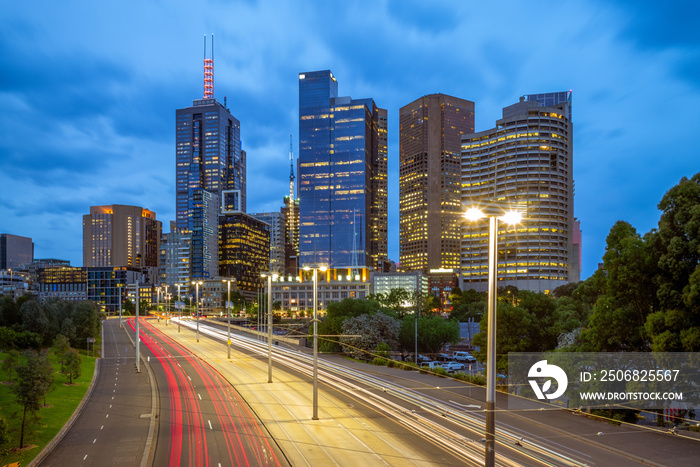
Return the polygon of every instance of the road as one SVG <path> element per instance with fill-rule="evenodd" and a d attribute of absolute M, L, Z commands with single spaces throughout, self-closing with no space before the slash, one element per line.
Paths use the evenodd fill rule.
<path fill-rule="evenodd" d="M 694 465 L 700 457 L 700 442 L 696 439 L 649 430 L 634 426 L 615 426 L 594 421 L 559 408 L 540 404 L 530 410 L 514 411 L 507 409 L 507 395 L 499 393 L 497 403 L 497 450 L 499 463 L 508 464 L 512 462 L 528 465 L 638 465 L 643 462 L 650 465 Z M 357 363 L 336 356 L 323 356 L 320 360 L 320 380 L 360 402 L 371 404 L 377 411 L 432 440 L 434 444 L 464 458 L 463 463 L 472 463 L 473 458 L 483 452 L 483 446 L 480 442 L 484 432 L 483 388 L 431 375 Z M 279 363 L 304 374 L 310 373 L 310 357 L 306 354 L 273 347 L 273 359 Z M 233 341 L 239 347 L 258 354 L 263 360 L 266 355 L 266 344 L 237 335 Z M 225 337 L 220 327 L 199 323 L 202 336 L 212 335 L 220 339 Z"/>
<path fill-rule="evenodd" d="M 155 448 L 153 465 L 164 466 L 232 466 L 276 466 L 289 465 L 284 455 L 258 418 L 229 382 L 205 362 L 161 331 L 147 319 L 141 319 L 142 344 L 141 351 L 151 366 L 157 382 L 160 404 L 158 441 Z M 128 324 L 133 330 L 134 322 L 133 318 Z"/>
<path fill-rule="evenodd" d="M 100 361 L 99 372 L 92 395 L 80 415 L 63 438 L 41 463 L 41 467 L 78 465 L 85 466 L 104 466 L 109 458 L 109 465 L 135 466 L 140 464 L 146 445 L 152 413 L 151 388 L 147 372 L 137 373 L 134 366 L 135 356 L 135 349 L 124 330 L 119 328 L 119 320 L 105 320 L 103 324 L 103 356 Z"/>

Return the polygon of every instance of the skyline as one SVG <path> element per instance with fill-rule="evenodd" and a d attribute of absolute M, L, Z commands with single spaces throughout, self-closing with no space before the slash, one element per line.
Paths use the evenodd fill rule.
<path fill-rule="evenodd" d="M 583 231 L 582 280 L 593 273 L 604 252 L 605 238 L 616 220 L 629 221 L 642 235 L 656 226 L 659 216 L 656 206 L 668 188 L 699 171 L 686 136 L 692 133 L 695 109 L 700 103 L 700 39 L 693 23 L 699 8 L 689 1 L 660 6 L 652 2 L 580 2 L 519 10 L 515 1 L 498 7 L 448 2 L 427 6 L 419 2 L 384 1 L 368 6 L 356 1 L 338 5 L 319 2 L 208 2 L 206 7 L 186 3 L 97 5 L 76 1 L 57 4 L 41 0 L 32 11 L 20 4 L 8 4 L 0 21 L 0 101 L 5 109 L 0 122 L 0 232 L 31 237 L 35 244 L 35 257 L 58 257 L 82 265 L 82 217 L 94 205 L 131 204 L 153 210 L 164 225 L 175 219 L 175 109 L 186 107 L 203 95 L 202 36 L 215 34 L 215 95 L 241 123 L 242 148 L 248 153 L 248 213 L 279 210 L 288 191 L 288 135 L 293 134 L 295 158 L 298 154 L 298 72 L 330 69 L 338 79 L 343 97 L 371 98 L 389 113 L 389 258 L 398 262 L 398 108 L 430 93 L 443 93 L 475 102 L 475 132 L 492 128 L 503 107 L 516 103 L 523 94 L 573 90 L 575 212 Z"/>

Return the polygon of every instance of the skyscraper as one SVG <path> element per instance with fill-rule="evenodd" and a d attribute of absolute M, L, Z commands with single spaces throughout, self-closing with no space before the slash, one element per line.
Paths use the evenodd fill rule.
<path fill-rule="evenodd" d="M 217 196 L 206 189 L 198 188 L 191 188 L 188 195 L 189 201 L 188 211 L 189 211 L 187 230 L 191 235 L 191 251 L 190 262 L 192 279 L 208 278 L 217 276 L 218 272 L 219 246 L 218 230 L 219 218 L 219 200 Z"/>
<path fill-rule="evenodd" d="M 574 218 L 574 198 L 572 136 L 572 124 L 570 118 L 571 96 L 569 92 L 567 98 L 544 108 L 537 99 L 520 98 L 520 102 L 503 109 L 503 118 L 496 121 L 496 128 L 462 136 L 462 202 L 463 206 L 476 205 L 493 200 L 526 204 L 526 211 L 523 221 L 515 227 L 500 226 L 497 259 L 499 286 L 513 285 L 521 289 L 546 292 L 569 282 L 577 282 L 580 278 L 580 245 L 574 246 L 578 239 L 576 231 L 580 227 Z M 478 291 L 486 290 L 488 275 L 488 222 L 466 222 L 462 224 L 462 253 L 459 282 L 463 290 L 473 288 Z"/>
<path fill-rule="evenodd" d="M 246 212 L 246 170 L 245 151 L 241 151 L 240 130 L 240 123 L 223 105 L 213 98 L 194 100 L 191 107 L 176 110 L 176 220 L 178 229 L 187 229 L 190 215 L 189 189 L 204 189 L 215 195 L 224 210 Z"/>
<path fill-rule="evenodd" d="M 474 132 L 474 102 L 442 94 L 430 94 L 422 97 L 400 108 L 400 182 L 399 186 L 400 226 L 400 255 L 401 271 L 419 270 L 427 274 L 430 269 L 455 269 L 459 268 L 460 248 L 460 228 L 462 216 L 460 181 L 461 135 Z"/>
<path fill-rule="evenodd" d="M 159 246 L 162 228 L 161 222 L 157 220 L 155 212 L 136 206 L 118 205 L 90 206 L 90 213 L 83 216 L 83 266 L 88 267 L 104 266 L 109 267 L 119 266 L 148 267 L 158 268 L 159 264 Z"/>
<path fill-rule="evenodd" d="M 281 274 L 285 272 L 286 229 L 287 224 L 283 212 L 267 212 L 251 214 L 251 216 L 265 223 L 269 226 L 270 237 L 269 260 L 267 263 L 270 267 L 266 271 L 276 272 Z"/>
<path fill-rule="evenodd" d="M 269 270 L 270 254 L 270 225 L 245 213 L 232 213 L 221 217 L 219 228 L 219 275 L 223 277 L 236 278 L 238 290 L 249 300 L 253 300 L 259 287 L 263 286 L 263 279 L 260 274 Z"/>
<path fill-rule="evenodd" d="M 15 268 L 21 265 L 33 262 L 34 244 L 31 238 L 4 233 L 0 235 L 0 269 L 5 270 Z"/>
<path fill-rule="evenodd" d="M 377 108 L 372 98 L 356 100 L 349 97 L 338 97 L 337 80 L 329 70 L 299 73 L 299 234 L 300 265 L 311 263 L 322 263 L 332 267 L 375 267 L 386 260 L 387 203 L 386 132 L 387 127 L 386 110 Z"/>

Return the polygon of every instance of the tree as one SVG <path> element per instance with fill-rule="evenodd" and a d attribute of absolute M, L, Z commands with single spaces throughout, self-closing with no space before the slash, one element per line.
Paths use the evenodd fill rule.
<path fill-rule="evenodd" d="M 54 340 L 53 345 L 53 349 L 57 360 L 61 365 L 61 373 L 63 373 L 64 369 L 63 365 L 66 352 L 70 349 L 70 344 L 69 339 L 65 336 L 59 333 Z"/>
<path fill-rule="evenodd" d="M 423 353 L 434 354 L 439 353 L 444 345 L 448 343 L 456 343 L 459 339 L 459 323 L 455 320 L 447 320 L 439 316 L 420 316 L 418 319 L 418 351 Z M 403 353 L 409 353 L 414 351 L 415 347 L 415 326 L 416 324 L 414 316 L 405 316 L 401 322 L 399 334 L 399 345 Z"/>
<path fill-rule="evenodd" d="M 4 455 L 8 452 L 8 448 L 10 441 L 11 432 L 10 431 L 9 425 L 4 417 L 0 417 L 0 455 Z"/>
<path fill-rule="evenodd" d="M 13 375 L 15 372 L 15 368 L 19 361 L 20 354 L 17 350 L 13 349 L 7 353 L 2 365 L 2 369 L 7 374 L 8 382 L 12 384 Z"/>
<path fill-rule="evenodd" d="M 84 301 L 77 304 L 72 315 L 72 319 L 76 329 L 75 336 L 70 342 L 74 348 L 85 344 L 87 338 L 97 338 L 100 328 L 100 321 L 99 310 L 93 301 Z"/>
<path fill-rule="evenodd" d="M 33 300 L 31 300 L 24 303 L 20 308 L 20 313 L 23 329 L 40 335 L 45 343 L 49 338 L 50 322 L 40 304 Z"/>
<path fill-rule="evenodd" d="M 343 352 L 350 355 L 355 358 L 370 360 L 374 357 L 371 352 L 378 348 L 382 343 L 387 344 L 391 349 L 397 346 L 399 330 L 399 322 L 395 319 L 382 313 L 365 314 L 347 319 L 342 325 L 342 333 L 348 335 L 358 335 L 362 336 L 358 338 L 350 337 L 342 337 L 341 341 Z"/>
<path fill-rule="evenodd" d="M 343 324 L 346 319 L 357 317 L 366 314 L 374 314 L 378 311 L 379 305 L 376 301 L 361 299 L 346 298 L 339 302 L 329 302 L 326 315 L 318 325 L 318 332 L 323 335 L 330 336 L 337 336 L 343 333 Z M 341 350 L 337 337 L 328 337 L 320 340 L 319 347 L 322 351 L 329 352 L 337 352 Z"/>
<path fill-rule="evenodd" d="M 45 361 L 47 356 L 41 355 L 35 351 L 25 351 L 22 355 L 24 361 L 16 366 L 17 378 L 17 384 L 10 389 L 15 395 L 17 404 L 23 407 L 23 414 L 21 428 L 19 448 L 24 447 L 24 434 L 27 417 L 27 414 L 35 414 L 40 408 L 42 399 L 49 390 L 53 382 L 53 375 L 48 375 L 45 370 L 46 366 Z"/>
<path fill-rule="evenodd" d="M 69 349 L 66 353 L 64 358 L 65 370 L 66 373 L 69 377 L 69 384 L 73 384 L 73 379 L 77 379 L 81 373 L 81 358 L 77 350 L 73 349 Z"/>
<path fill-rule="evenodd" d="M 0 326 L 4 326 L 9 327 L 15 324 L 19 324 L 20 322 L 19 305 L 9 296 L 4 295 L 0 297 Z"/>

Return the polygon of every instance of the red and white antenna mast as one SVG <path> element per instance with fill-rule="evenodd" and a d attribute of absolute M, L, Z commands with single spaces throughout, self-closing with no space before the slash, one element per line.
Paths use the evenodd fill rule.
<path fill-rule="evenodd" d="M 214 51 L 214 44 L 213 33 L 212 35 L 211 58 L 207 59 L 206 52 L 206 35 L 204 35 L 204 98 L 206 99 L 214 97 Z"/>

